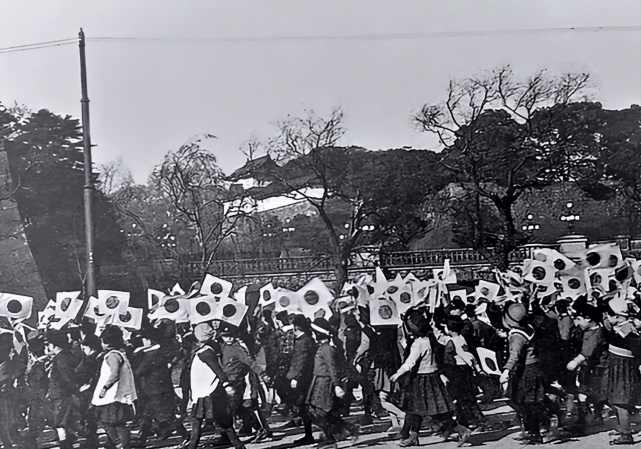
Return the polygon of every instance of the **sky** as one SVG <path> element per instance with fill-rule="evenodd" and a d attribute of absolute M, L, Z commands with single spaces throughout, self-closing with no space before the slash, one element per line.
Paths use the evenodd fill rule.
<path fill-rule="evenodd" d="M 263 141 L 275 134 L 275 122 L 311 111 L 322 117 L 338 106 L 344 110 L 346 132 L 342 144 L 362 146 L 374 150 L 407 146 L 435 149 L 434 139 L 412 127 L 411 116 L 424 104 L 442 101 L 448 81 L 510 64 L 517 75 L 525 77 L 545 68 L 556 74 L 568 71 L 589 72 L 595 86 L 590 93 L 608 109 L 622 109 L 641 102 L 641 3 L 637 0 L 320 0 L 100 0 L 0 0 L 0 100 L 5 106 L 24 105 L 35 111 L 44 108 L 58 114 L 81 118 L 79 57 L 77 44 L 2 53 L 3 48 L 76 37 L 82 26 L 88 40 L 86 50 L 93 162 L 99 165 L 120 159 L 141 184 L 167 152 L 175 150 L 193 136 L 208 132 L 218 137 L 205 143 L 227 174 L 244 164 L 246 157 L 239 149 L 253 134 Z"/>

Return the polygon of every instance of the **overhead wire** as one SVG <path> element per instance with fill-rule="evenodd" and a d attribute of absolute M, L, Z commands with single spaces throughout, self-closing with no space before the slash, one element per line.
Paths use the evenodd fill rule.
<path fill-rule="evenodd" d="M 641 26 L 633 26 L 570 27 L 519 29 L 491 30 L 441 31 L 418 33 L 393 33 L 371 34 L 339 35 L 293 36 L 271 36 L 205 37 L 200 38 L 194 37 L 114 37 L 107 36 L 87 37 L 85 41 L 96 42 L 209 42 L 232 43 L 255 42 L 302 41 L 347 40 L 388 40 L 423 39 L 445 37 L 479 36 L 550 33 L 561 32 L 618 32 L 641 31 Z M 78 42 L 79 38 L 71 38 L 16 46 L 0 48 L 0 54 L 74 44 Z"/>
<path fill-rule="evenodd" d="M 64 39 L 23 45 L 8 47 L 0 48 L 0 53 L 7 53 L 21 51 L 33 50 L 37 49 L 50 47 L 57 46 L 69 45 L 77 43 L 80 40 L 77 38 L 72 38 L 68 39 Z"/>
<path fill-rule="evenodd" d="M 444 31 L 417 33 L 392 33 L 372 34 L 297 36 L 268 36 L 208 37 L 196 38 L 188 37 L 184 38 L 174 37 L 87 37 L 87 41 L 102 42 L 211 42 L 231 43 L 238 42 L 301 41 L 340 40 L 386 40 L 419 39 L 443 37 L 524 34 L 535 34 L 559 32 L 616 32 L 641 31 L 641 26 L 604 26 L 600 27 L 569 27 L 522 29 L 490 30 Z"/>

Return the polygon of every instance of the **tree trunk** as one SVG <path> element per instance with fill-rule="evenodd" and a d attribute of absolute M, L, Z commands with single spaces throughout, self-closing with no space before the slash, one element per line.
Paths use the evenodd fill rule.
<path fill-rule="evenodd" d="M 348 279 L 349 252 L 346 257 L 342 251 L 340 254 L 334 255 L 333 260 L 333 269 L 336 280 L 335 289 L 336 287 L 336 295 L 338 296 Z"/>
<path fill-rule="evenodd" d="M 495 204 L 501 215 L 503 223 L 503 236 L 497 248 L 498 252 L 496 259 L 497 268 L 501 271 L 505 271 L 509 268 L 510 256 L 511 252 L 516 249 L 516 233 L 514 223 L 514 218 L 512 212 L 512 205 L 514 201 L 512 201 L 508 198 L 502 198 L 502 201 Z"/>

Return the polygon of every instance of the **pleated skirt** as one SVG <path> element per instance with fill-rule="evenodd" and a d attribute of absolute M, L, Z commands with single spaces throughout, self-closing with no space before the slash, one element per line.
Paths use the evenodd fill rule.
<path fill-rule="evenodd" d="M 418 374 L 412 379 L 410 379 L 403 392 L 402 409 L 407 413 L 417 414 L 425 417 L 448 413 L 454 410 L 453 403 L 451 398 L 438 372 L 432 373 Z"/>
<path fill-rule="evenodd" d="M 609 402 L 615 405 L 632 406 L 639 404 L 639 388 L 641 381 L 641 374 L 639 373 L 638 366 L 634 358 L 623 357 L 610 353 L 607 360 L 607 398 Z"/>

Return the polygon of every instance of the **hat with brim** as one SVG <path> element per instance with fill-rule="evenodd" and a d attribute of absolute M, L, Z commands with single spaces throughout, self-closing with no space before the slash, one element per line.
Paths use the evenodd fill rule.
<path fill-rule="evenodd" d="M 503 322 L 504 326 L 509 327 L 516 327 L 521 325 L 526 315 L 526 310 L 524 305 L 519 303 L 515 303 L 517 304 L 512 304 L 508 307 L 506 309 L 503 315 Z"/>
<path fill-rule="evenodd" d="M 325 318 L 319 317 L 314 320 L 311 325 L 311 329 L 313 330 L 316 335 L 320 336 L 329 337 L 333 332 L 332 326 L 330 324 Z"/>

